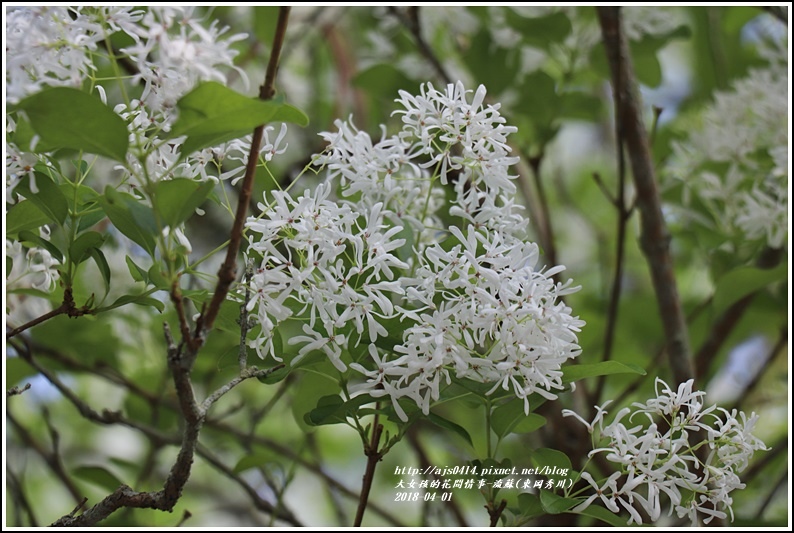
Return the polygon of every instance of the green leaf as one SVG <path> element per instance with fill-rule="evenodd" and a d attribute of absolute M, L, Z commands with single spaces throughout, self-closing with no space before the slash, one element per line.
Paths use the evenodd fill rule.
<path fill-rule="evenodd" d="M 48 216 L 51 221 L 59 225 L 63 223 L 68 213 L 68 205 L 67 200 L 59 186 L 54 183 L 50 177 L 40 172 L 34 172 L 35 177 L 31 178 L 31 182 L 35 179 L 36 188 L 38 192 L 34 194 L 29 185 L 20 183 L 17 187 L 18 191 L 36 205 L 42 212 Z"/>
<path fill-rule="evenodd" d="M 49 147 L 68 148 L 105 156 L 125 163 L 128 146 L 128 132 L 125 122 L 99 99 L 80 90 L 67 87 L 54 87 L 45 89 L 23 100 L 15 107 L 25 111 L 33 129 Z"/>
<path fill-rule="evenodd" d="M 63 260 L 63 254 L 54 244 L 29 231 L 20 231 L 17 239 L 21 242 L 30 244 L 36 247 L 42 248 L 46 250 L 61 263 Z"/>
<path fill-rule="evenodd" d="M 101 466 L 81 466 L 74 469 L 72 474 L 76 477 L 94 484 L 109 491 L 114 491 L 124 484 L 113 473 Z"/>
<path fill-rule="evenodd" d="M 236 92 L 217 82 L 203 82 L 178 101 L 179 116 L 170 133 L 170 138 L 186 135 L 187 139 L 182 146 L 182 158 L 201 149 L 249 134 L 258 126 L 271 122 L 291 122 L 305 127 L 308 123 L 308 117 L 301 111 L 293 106 L 275 100 L 265 101 L 248 97 Z"/>
<path fill-rule="evenodd" d="M 108 306 L 96 309 L 95 313 L 105 312 L 131 303 L 143 306 L 155 307 L 161 314 L 164 311 L 165 307 L 163 302 L 154 298 L 144 295 L 125 295 L 120 297 Z"/>
<path fill-rule="evenodd" d="M 517 498 L 518 506 L 520 513 L 520 518 L 524 521 L 526 521 L 546 513 L 537 495 L 529 493 L 520 493 Z"/>
<path fill-rule="evenodd" d="M 596 121 L 601 117 L 603 105 L 602 99 L 587 93 L 579 91 L 564 92 L 559 96 L 560 100 L 560 117 L 590 121 Z"/>
<path fill-rule="evenodd" d="M 359 395 L 345 402 L 338 394 L 322 396 L 317 403 L 317 407 L 305 415 L 305 423 L 315 426 L 333 424 L 346 423 L 348 417 L 356 416 L 356 413 L 361 406 L 375 401 L 372 397 L 366 394 Z"/>
<path fill-rule="evenodd" d="M 239 319 L 240 317 L 240 303 L 229 300 L 225 300 L 221 305 L 213 327 L 219 330 L 237 334 L 239 337 L 240 331 Z"/>
<path fill-rule="evenodd" d="M 529 433 L 545 425 L 546 419 L 542 416 L 535 413 L 525 414 L 523 401 L 516 399 L 499 406 L 492 411 L 491 418 L 491 427 L 494 432 L 500 439 L 510 433 Z"/>
<path fill-rule="evenodd" d="M 171 290 L 171 285 L 167 279 L 165 278 L 158 262 L 155 262 L 150 268 L 147 273 L 148 281 L 150 283 L 156 287 L 163 290 Z M 238 327 L 235 331 L 239 331 Z"/>
<path fill-rule="evenodd" d="M 559 514 L 568 510 L 580 502 L 578 499 L 562 497 L 551 491 L 547 490 L 540 490 L 540 501 L 541 505 L 546 512 L 550 514 Z"/>
<path fill-rule="evenodd" d="M 110 220 L 119 231 L 146 250 L 149 255 L 154 256 L 155 244 L 155 236 L 159 234 L 152 209 L 131 195 L 117 191 L 110 186 L 106 186 L 104 195 L 99 198 L 99 202 Z"/>
<path fill-rule="evenodd" d="M 508 458 L 498 461 L 492 458 L 487 458 L 483 460 L 476 460 L 472 461 L 472 464 L 480 474 L 480 477 L 487 480 L 492 481 L 504 478 L 508 475 L 513 475 L 512 473 L 513 466 L 511 460 Z M 491 473 L 483 475 L 486 470 L 490 472 L 508 472 L 508 474 L 497 474 Z"/>
<path fill-rule="evenodd" d="M 212 181 L 198 182 L 184 178 L 176 178 L 155 183 L 153 196 L 155 208 L 160 215 L 163 224 L 175 228 L 192 216 L 197 208 L 201 206 L 215 185 Z"/>
<path fill-rule="evenodd" d="M 333 394 L 324 396 L 319 399 L 315 408 L 304 416 L 307 424 L 314 425 L 321 425 L 342 423 L 346 423 L 346 418 L 344 415 L 344 400 L 338 395 Z"/>
<path fill-rule="evenodd" d="M 11 207 L 6 214 L 6 235 L 10 237 L 17 234 L 21 231 L 36 229 L 50 222 L 50 217 L 43 213 L 36 204 L 29 200 L 24 200 Z"/>
<path fill-rule="evenodd" d="M 552 468 L 556 467 L 560 469 L 567 469 L 569 473 L 571 469 L 571 460 L 561 451 L 549 448 L 539 448 L 531 452 L 531 459 L 533 464 L 538 468 L 547 467 Z"/>
<path fill-rule="evenodd" d="M 729 272 L 717 281 L 713 301 L 713 309 L 715 316 L 719 317 L 733 304 L 744 297 L 765 287 L 770 284 L 786 280 L 788 275 L 788 263 L 784 262 L 772 269 L 761 269 L 754 267 L 740 267 Z"/>
<path fill-rule="evenodd" d="M 641 367 L 637 365 L 628 363 L 623 363 L 616 361 L 604 361 L 598 363 L 574 365 L 563 367 L 563 383 L 568 383 L 591 377 L 616 374 L 627 374 L 625 373 L 644 375 L 646 374 L 645 370 Z"/>
<path fill-rule="evenodd" d="M 70 260 L 74 265 L 78 265 L 91 256 L 91 250 L 99 248 L 104 241 L 104 236 L 98 232 L 90 231 L 78 236 L 72 243 L 70 247 Z"/>
<path fill-rule="evenodd" d="M 606 508 L 595 505 L 591 505 L 584 509 L 575 513 L 578 514 L 595 518 L 606 524 L 614 527 L 625 528 L 627 524 L 627 521 Z"/>
<path fill-rule="evenodd" d="M 144 281 L 148 286 L 149 282 L 149 277 L 147 271 L 140 267 L 127 255 L 125 259 L 129 271 L 134 281 Z"/>
<path fill-rule="evenodd" d="M 98 248 L 91 248 L 90 254 L 97 266 L 103 278 L 105 285 L 105 294 L 110 290 L 111 270 L 103 252 Z"/>
<path fill-rule="evenodd" d="M 469 445 L 473 447 L 473 443 L 471 437 L 466 429 L 455 423 L 434 413 L 429 413 L 428 420 L 434 424 L 444 429 L 450 430 L 463 438 Z"/>

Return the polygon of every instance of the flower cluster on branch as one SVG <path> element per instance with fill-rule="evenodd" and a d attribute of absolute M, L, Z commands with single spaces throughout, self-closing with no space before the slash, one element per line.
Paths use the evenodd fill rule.
<path fill-rule="evenodd" d="M 254 295 L 248 309 L 255 312 L 261 333 L 249 342 L 261 355 L 281 356 L 274 351 L 273 330 L 287 319 L 301 320 L 303 333 L 288 341 L 301 347 L 292 365 L 314 350 L 322 350 L 341 373 L 352 367 L 366 380 L 353 388 L 376 397 L 388 396 L 400 419 L 408 418 L 398 400 L 409 397 L 426 414 L 442 387 L 454 377 L 493 385 L 491 392 L 501 387 L 522 399 L 528 412 L 528 397 L 535 392 L 552 399 L 562 387 L 561 365 L 579 354 L 576 334 L 583 324 L 560 299 L 578 288 L 553 282 L 552 276 L 565 269 L 561 265 L 546 269 L 539 265 L 538 246 L 525 240 L 526 221 L 514 199 L 515 188 L 508 170 L 518 159 L 511 156 L 506 137 L 516 129 L 506 125 L 497 105 L 484 105 L 485 87 L 480 86 L 471 98 L 460 81 L 441 92 L 428 83 L 417 96 L 400 91 L 402 130 L 376 142 L 349 122 L 337 122 L 338 132 L 322 134 L 330 146 L 315 159 L 327 170 L 326 180 L 313 192 L 307 190 L 297 198 L 282 190 L 271 193 L 269 203 L 259 203 L 262 215 L 248 219 L 249 254 L 261 258 L 249 285 Z M 455 194 L 446 213 L 442 213 L 445 185 L 450 185 Z M 462 227 L 442 228 L 444 216 L 458 217 Z M 400 336 L 389 343 L 380 341 L 394 334 L 395 323 Z M 349 351 L 364 354 L 354 362 Z"/>

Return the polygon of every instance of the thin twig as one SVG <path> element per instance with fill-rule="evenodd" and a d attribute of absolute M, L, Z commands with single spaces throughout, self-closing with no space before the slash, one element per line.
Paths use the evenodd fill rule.
<path fill-rule="evenodd" d="M 665 334 L 667 354 L 675 381 L 681 384 L 694 376 L 686 323 L 678 292 L 670 249 L 670 235 L 662 213 L 660 196 L 655 179 L 647 132 L 643 125 L 636 80 L 618 8 L 614 7 L 596 7 L 613 79 L 613 90 L 620 93 L 620 116 L 637 193 L 637 204 L 642 220 L 641 246 L 649 266 Z"/>
<path fill-rule="evenodd" d="M 232 389 L 244 381 L 251 378 L 263 378 L 286 366 L 283 363 L 267 369 L 259 369 L 255 367 L 250 367 L 243 370 L 240 375 L 236 377 L 229 382 L 222 386 L 205 399 L 200 406 L 200 410 L 204 415 L 213 404 Z"/>
<path fill-rule="evenodd" d="M 599 173 L 595 172 L 593 174 L 593 178 L 597 185 L 604 195 L 609 201 L 613 206 L 618 207 L 617 201 L 609 190 L 608 190 Z"/>
<path fill-rule="evenodd" d="M 295 527 L 303 527 L 303 524 L 296 518 L 292 512 L 280 505 L 278 509 L 274 508 L 270 503 L 266 501 L 258 494 L 257 490 L 250 485 L 204 446 L 199 446 L 197 452 L 199 456 L 242 488 L 250 498 L 255 507 L 260 511 L 267 513 Z"/>
<path fill-rule="evenodd" d="M 36 318 L 6 333 L 6 339 L 9 339 L 37 325 L 57 316 L 64 314 L 68 315 L 70 318 L 74 318 L 94 313 L 88 306 L 77 307 L 74 301 L 71 287 L 67 287 L 64 292 L 64 299 L 60 306 L 47 313 Z"/>
<path fill-rule="evenodd" d="M 252 435 L 242 431 L 238 427 L 214 420 L 208 420 L 207 425 L 225 435 L 231 435 L 242 441 L 246 441 L 271 450 L 299 464 L 311 473 L 317 476 L 330 486 L 347 497 L 358 500 L 361 494 L 350 489 L 324 471 L 320 466 L 302 457 L 294 450 L 271 439 L 258 435 Z M 404 523 L 392 514 L 375 503 L 375 501 L 368 504 L 367 509 L 379 515 L 390 524 L 397 527 L 405 527 Z"/>
<path fill-rule="evenodd" d="M 20 388 L 19 386 L 15 386 L 7 390 L 6 394 L 8 398 L 9 397 L 17 395 L 20 395 L 31 388 L 31 383 L 27 383 Z"/>

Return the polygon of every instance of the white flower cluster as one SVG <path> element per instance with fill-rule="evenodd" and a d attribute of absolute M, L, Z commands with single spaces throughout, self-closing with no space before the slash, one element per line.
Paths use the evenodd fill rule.
<path fill-rule="evenodd" d="M 91 56 L 104 36 L 101 25 L 84 13 L 85 8 L 72 8 L 53 6 L 38 6 L 34 7 L 9 7 L 6 12 L 6 53 L 5 58 L 6 80 L 6 101 L 13 104 L 46 86 L 67 86 L 80 87 L 83 81 L 95 69 Z"/>
<path fill-rule="evenodd" d="M 687 206 L 695 194 L 708 209 L 708 217 L 700 220 L 715 227 L 729 237 L 759 240 L 774 248 L 784 247 L 788 234 L 788 131 L 787 112 L 789 108 L 787 48 L 783 42 L 777 46 L 770 45 L 764 52 L 770 63 L 768 67 L 751 69 L 747 77 L 735 81 L 731 90 L 717 93 L 712 104 L 705 109 L 698 124 L 687 126 L 689 137 L 673 144 L 673 155 L 665 173 L 669 185 L 680 183 L 684 188 L 684 201 Z"/>
<path fill-rule="evenodd" d="M 662 511 L 662 492 L 670 502 L 669 515 L 675 510 L 679 517 L 687 516 L 695 527 L 701 518 L 706 525 L 715 518 L 724 519 L 729 511 L 733 520 L 731 491 L 745 486 L 738 477 L 756 450 L 766 450 L 765 444 L 751 433 L 758 418 L 754 412 L 749 418 L 743 413 L 731 412 L 715 406 L 704 408 L 704 392 L 693 390 L 693 379 L 683 383 L 675 391 L 657 377 L 656 384 L 656 398 L 621 409 L 610 424 L 604 426 L 605 405 L 597 408 L 597 414 L 591 422 L 587 422 L 571 410 L 563 410 L 563 416 L 573 416 L 586 425 L 591 435 L 598 429 L 595 443 L 608 438 L 608 445 L 592 450 L 590 456 L 604 452 L 607 460 L 617 465 L 620 469 L 599 483 L 586 471 L 581 475 L 596 491 L 574 510 L 583 510 L 598 498 L 610 510 L 618 514 L 621 507 L 630 513 L 629 523 L 642 523 L 643 519 L 635 505 L 643 509 L 652 522 L 658 520 Z M 642 420 L 632 425 L 635 416 Z M 706 454 L 698 450 L 705 447 Z"/>
<path fill-rule="evenodd" d="M 493 384 L 492 392 L 501 386 L 525 400 L 535 392 L 551 399 L 562 386 L 560 365 L 579 354 L 576 333 L 583 324 L 558 297 L 576 290 L 551 280 L 563 268 L 538 269 L 538 246 L 522 241 L 526 222 L 514 202 L 515 187 L 508 169 L 518 159 L 510 156 L 506 137 L 516 129 L 505 125 L 496 105 L 484 105 L 485 88 L 481 85 L 471 98 L 460 82 L 440 91 L 428 84 L 418 96 L 400 91 L 402 130 L 377 142 L 348 122 L 337 122 L 338 132 L 322 134 L 330 146 L 317 159 L 328 171 L 327 179 L 313 194 L 308 191 L 294 200 L 287 192 L 273 192 L 271 205 L 259 204 L 264 214 L 248 221 L 249 255 L 262 256 L 250 286 L 254 295 L 248 306 L 261 326 L 261 334 L 250 342 L 260 355 L 275 355 L 272 331 L 287 319 L 301 320 L 304 333 L 288 341 L 301 346 L 297 360 L 315 350 L 323 350 L 341 373 L 351 367 L 366 378 L 353 392 L 365 391 L 375 397 L 389 396 L 398 417 L 408 419 L 398 399 L 411 398 L 426 414 L 452 376 Z M 447 214 L 463 224 L 443 231 L 440 212 L 445 194 L 442 184 L 455 191 Z M 334 189 L 340 191 L 341 199 L 330 199 Z M 389 336 L 392 343 L 378 342 Z"/>

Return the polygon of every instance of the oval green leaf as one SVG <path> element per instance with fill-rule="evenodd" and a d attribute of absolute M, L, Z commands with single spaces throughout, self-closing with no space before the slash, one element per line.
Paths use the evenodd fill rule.
<path fill-rule="evenodd" d="M 68 148 L 108 157 L 125 163 L 129 141 L 127 128 L 125 122 L 99 99 L 80 90 L 67 87 L 54 87 L 45 89 L 21 101 L 15 108 L 24 110 L 30 121 L 31 126 L 49 148 Z"/>
<path fill-rule="evenodd" d="M 200 84 L 178 101 L 179 116 L 170 133 L 170 139 L 186 135 L 187 139 L 182 146 L 182 157 L 207 147 L 216 145 L 251 133 L 256 127 L 272 121 L 289 122 L 304 126 L 308 125 L 308 117 L 295 107 L 274 100 L 265 101 L 245 96 L 217 82 L 206 82 Z"/>

